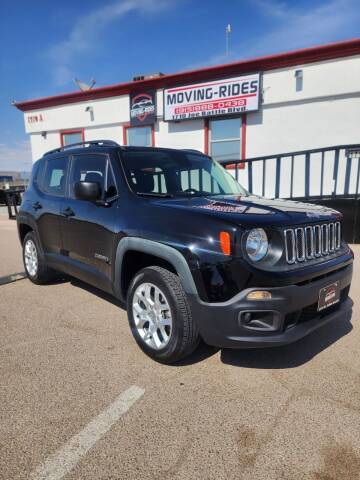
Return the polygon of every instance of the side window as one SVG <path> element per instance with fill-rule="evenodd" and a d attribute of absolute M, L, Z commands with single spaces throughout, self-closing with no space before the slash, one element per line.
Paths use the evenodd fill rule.
<path fill-rule="evenodd" d="M 60 196 L 64 195 L 65 191 L 66 179 L 68 163 L 68 159 L 65 157 L 60 158 L 52 159 L 47 160 L 44 178 L 42 184 L 42 189 L 46 192 L 51 194 Z"/>
<path fill-rule="evenodd" d="M 102 195 L 104 194 L 106 166 L 107 166 L 107 156 L 100 154 L 79 154 L 73 156 L 70 180 L 71 196 L 74 197 L 74 184 L 80 181 L 93 182 L 98 182 L 100 186 Z"/>
<path fill-rule="evenodd" d="M 42 160 L 38 160 L 38 161 L 34 163 L 31 174 L 30 183 L 31 184 L 37 185 L 41 176 L 42 169 L 43 165 L 43 161 Z"/>

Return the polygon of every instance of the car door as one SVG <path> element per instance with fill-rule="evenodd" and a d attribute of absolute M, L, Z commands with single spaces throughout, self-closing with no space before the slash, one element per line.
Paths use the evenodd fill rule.
<path fill-rule="evenodd" d="M 37 187 L 39 193 L 36 199 L 32 204 L 32 208 L 36 219 L 40 241 L 49 264 L 57 267 L 61 257 L 62 242 L 60 221 L 60 213 L 64 199 L 69 164 L 68 157 L 64 155 L 58 156 L 53 155 L 45 159 L 42 175 L 38 182 Z"/>
<path fill-rule="evenodd" d="M 63 242 L 63 254 L 66 258 L 68 272 L 73 275 L 104 290 L 111 291 L 111 259 L 115 232 L 118 200 L 117 199 L 117 187 L 108 155 L 101 153 L 81 153 L 72 155 L 67 196 L 61 211 L 62 217 L 61 226 Z M 76 199 L 74 193 L 74 184 L 80 181 L 98 182 L 102 193 L 102 202 L 93 202 Z"/>

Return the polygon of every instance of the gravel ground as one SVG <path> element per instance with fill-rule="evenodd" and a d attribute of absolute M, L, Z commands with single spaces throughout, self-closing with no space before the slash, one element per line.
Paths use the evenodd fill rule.
<path fill-rule="evenodd" d="M 356 247 L 355 275 L 351 294 L 355 302 L 351 318 L 342 318 L 293 345 L 274 349 L 245 351 L 219 350 L 204 346 L 184 363 L 170 367 L 155 363 L 142 354 L 132 338 L 124 310 L 110 297 L 77 281 L 64 281 L 45 286 L 35 286 L 26 279 L 0 285 L 0 478 L 5 480 L 28 479 L 104 480 L 115 479 L 224 479 L 351 480 L 360 478 L 360 335 L 358 325 L 360 312 L 357 300 L 360 294 L 360 248 Z M 145 392 L 125 413 L 115 418 L 100 438 L 65 471 L 70 459 L 64 455 L 64 446 L 111 405 L 118 396 L 135 384 Z M 23 271 L 15 224 L 0 217 L 0 252 L 1 277 Z M 56 458 L 62 474 L 49 473 L 39 476 L 37 468 L 45 463 L 53 468 Z M 79 446 L 77 436 L 70 454 L 74 456 Z"/>

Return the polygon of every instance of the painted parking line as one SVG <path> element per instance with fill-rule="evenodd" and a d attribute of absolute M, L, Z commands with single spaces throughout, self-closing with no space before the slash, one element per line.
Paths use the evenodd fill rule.
<path fill-rule="evenodd" d="M 116 398 L 114 402 L 94 419 L 81 431 L 72 438 L 56 452 L 48 457 L 45 462 L 30 475 L 30 480 L 60 480 L 74 468 L 80 460 L 96 443 L 101 437 L 105 435 L 121 416 L 125 414 L 138 399 L 144 394 L 145 390 L 136 386 L 132 386 Z"/>

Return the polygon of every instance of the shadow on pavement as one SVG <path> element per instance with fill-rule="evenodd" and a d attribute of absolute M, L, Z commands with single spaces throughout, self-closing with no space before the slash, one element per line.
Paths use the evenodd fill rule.
<path fill-rule="evenodd" d="M 77 279 L 73 278 L 67 278 L 67 281 L 70 281 L 71 285 L 75 286 L 95 295 L 100 298 L 107 301 L 112 304 L 116 306 L 117 306 L 123 310 L 126 310 L 126 304 L 122 302 L 116 298 L 112 295 Z"/>
<path fill-rule="evenodd" d="M 219 352 L 219 348 L 208 345 L 201 341 L 197 349 L 190 355 L 182 360 L 175 363 L 169 366 L 178 367 L 186 366 L 202 362 L 203 361 Z"/>
<path fill-rule="evenodd" d="M 221 359 L 223 363 L 244 368 L 275 369 L 293 368 L 304 364 L 344 336 L 348 334 L 353 328 L 351 322 L 352 311 L 344 312 L 344 317 L 335 320 L 320 328 L 297 342 L 281 347 L 258 349 L 236 350 L 223 349 L 221 353 Z"/>
<path fill-rule="evenodd" d="M 351 322 L 352 310 L 345 312 L 343 317 L 335 320 L 325 325 L 297 342 L 284 346 L 259 349 L 221 349 L 221 354 L 220 358 L 223 363 L 244 368 L 275 369 L 295 368 L 307 362 L 341 338 L 349 333 L 353 328 Z M 126 311 L 126 305 L 113 296 L 79 280 L 66 276 L 53 281 L 54 284 L 59 283 L 69 282 L 75 287 L 80 288 Z M 201 341 L 199 346 L 191 355 L 171 366 L 177 367 L 186 366 L 198 363 L 203 361 L 219 352 L 220 348 L 210 346 Z"/>

